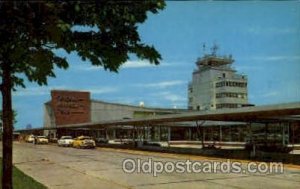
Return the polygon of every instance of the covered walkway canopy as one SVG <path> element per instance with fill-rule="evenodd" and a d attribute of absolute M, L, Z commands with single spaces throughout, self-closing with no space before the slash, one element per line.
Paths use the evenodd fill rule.
<path fill-rule="evenodd" d="M 163 124 L 192 121 L 223 121 L 238 122 L 259 123 L 282 122 L 296 122 L 300 121 L 300 102 L 292 103 L 272 105 L 252 107 L 246 107 L 234 109 L 225 109 L 193 112 L 173 114 L 171 115 L 154 116 L 146 118 L 140 119 L 133 119 L 117 120 L 87 123 L 74 124 L 62 125 L 55 127 L 48 127 L 36 128 L 28 130 L 17 130 L 21 132 L 23 131 L 46 130 L 59 129 L 63 128 L 67 129 L 84 128 L 103 128 L 113 126 L 141 126 L 150 125 L 155 127 L 156 125 Z M 168 125 L 172 128 L 172 124 Z"/>

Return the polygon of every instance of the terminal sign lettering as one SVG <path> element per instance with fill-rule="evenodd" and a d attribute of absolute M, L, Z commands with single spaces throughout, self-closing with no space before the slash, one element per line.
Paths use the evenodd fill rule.
<path fill-rule="evenodd" d="M 90 93 L 88 92 L 63 91 L 62 91 L 51 91 L 51 105 L 53 109 L 55 115 L 55 119 L 56 125 L 64 125 L 68 124 L 85 123 L 90 122 Z"/>

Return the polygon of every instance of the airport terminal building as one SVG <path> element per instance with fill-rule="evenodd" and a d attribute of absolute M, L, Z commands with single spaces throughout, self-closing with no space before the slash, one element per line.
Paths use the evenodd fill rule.
<path fill-rule="evenodd" d="M 81 135 L 87 135 L 97 138 L 105 138 L 112 141 L 123 140 L 165 141 L 169 142 L 176 141 L 201 142 L 203 146 L 206 143 L 228 143 L 232 142 L 244 144 L 251 141 L 285 145 L 292 144 L 300 144 L 300 103 L 281 104 L 266 106 L 258 106 L 256 107 L 248 103 L 247 76 L 239 74 L 232 67 L 233 60 L 231 56 L 217 56 L 214 52 L 204 56 L 196 61 L 197 68 L 193 73 L 192 81 L 188 86 L 188 109 L 182 109 L 154 108 L 148 107 L 120 104 L 91 99 L 91 94 L 87 91 L 51 90 L 51 100 L 44 104 L 44 123 L 42 128 L 36 129 L 35 132 L 43 131 L 45 135 L 51 138 L 58 138 L 64 135 L 70 135 L 74 137 Z M 27 132 L 33 132 L 33 129 Z"/>
<path fill-rule="evenodd" d="M 294 144 L 300 144 L 300 131 L 299 116 L 300 108 L 299 103 L 256 107 L 248 107 L 224 110 L 194 111 L 183 109 L 173 109 L 151 108 L 113 103 L 106 102 L 90 99 L 90 93 L 79 91 L 67 91 L 53 90 L 51 93 L 51 100 L 44 104 L 44 126 L 42 130 L 50 138 L 58 138 L 64 135 L 70 135 L 74 137 L 82 135 L 87 135 L 97 138 L 105 138 L 113 141 L 117 141 L 137 139 L 145 141 L 170 142 L 198 142 L 203 141 L 208 144 L 215 143 L 227 143 L 234 142 L 243 145 L 250 140 L 265 141 L 274 144 L 278 143 L 283 145 Z"/>

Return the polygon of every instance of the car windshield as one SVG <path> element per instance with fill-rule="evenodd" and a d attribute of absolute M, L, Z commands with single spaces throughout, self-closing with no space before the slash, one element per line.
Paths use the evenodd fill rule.
<path fill-rule="evenodd" d="M 38 136 L 38 138 L 47 138 L 44 136 Z"/>
<path fill-rule="evenodd" d="M 70 136 L 65 136 L 61 137 L 61 139 L 72 139 L 72 137 Z"/>

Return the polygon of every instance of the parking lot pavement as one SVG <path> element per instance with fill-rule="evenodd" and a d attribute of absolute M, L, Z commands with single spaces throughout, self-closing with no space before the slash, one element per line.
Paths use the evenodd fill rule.
<path fill-rule="evenodd" d="M 152 173 L 125 173 L 122 168 L 122 162 L 126 159 L 130 159 L 136 162 L 138 158 L 143 162 L 147 162 L 151 157 L 151 161 L 170 162 L 175 162 L 187 160 L 204 162 L 206 158 L 202 157 L 184 155 L 168 154 L 108 149 L 79 149 L 59 147 L 52 145 L 37 145 L 14 142 L 14 164 L 20 169 L 30 176 L 48 187 L 57 189 L 62 188 L 88 188 L 128 188 L 141 189 L 170 188 L 174 189 L 181 188 L 259 188 L 297 188 L 300 184 L 300 169 L 285 167 L 283 174 L 241 173 L 180 173 L 176 172 L 168 173 L 160 173 L 155 177 Z M 216 161 L 223 161 L 219 159 Z"/>

